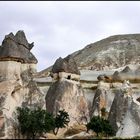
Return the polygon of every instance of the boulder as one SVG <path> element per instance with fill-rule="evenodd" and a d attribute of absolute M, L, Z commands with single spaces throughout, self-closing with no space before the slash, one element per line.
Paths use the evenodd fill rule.
<path fill-rule="evenodd" d="M 35 57 L 30 51 L 33 46 L 33 43 L 29 44 L 23 31 L 18 31 L 15 36 L 11 33 L 8 35 L 6 35 L 4 40 L 3 41 L 1 46 L 0 47 L 0 60 L 3 61 L 8 61 L 6 60 L 11 61 L 9 60 L 25 63 L 32 63 L 36 64 L 37 63 L 37 59 Z"/>

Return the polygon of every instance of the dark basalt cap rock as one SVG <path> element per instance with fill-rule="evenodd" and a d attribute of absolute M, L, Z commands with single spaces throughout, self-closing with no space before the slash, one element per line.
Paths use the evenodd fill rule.
<path fill-rule="evenodd" d="M 101 75 L 100 75 L 96 78 L 100 81 L 105 81 L 105 74 Z"/>
<path fill-rule="evenodd" d="M 80 75 L 80 71 L 79 71 L 76 63 L 74 59 L 69 56 L 67 56 L 67 57 L 63 59 L 60 57 L 57 59 L 52 68 L 52 72 L 55 73 L 64 72 L 76 74 Z"/>
<path fill-rule="evenodd" d="M 140 102 L 140 98 L 139 96 L 136 100 L 139 102 Z"/>
<path fill-rule="evenodd" d="M 5 36 L 4 40 L 3 41 L 1 46 L 0 47 L 0 60 L 4 61 L 11 60 L 20 62 L 25 63 L 35 63 L 35 64 L 37 63 L 37 59 L 35 57 L 30 51 L 32 49 L 33 45 L 33 43 L 29 44 L 23 31 L 18 31 L 15 36 L 13 35 L 15 34 L 11 33 Z"/>
<path fill-rule="evenodd" d="M 113 80 L 116 81 L 120 81 L 120 73 L 117 71 L 116 70 L 112 76 Z"/>
<path fill-rule="evenodd" d="M 121 73 L 125 73 L 132 72 L 132 71 L 129 66 L 126 66 L 121 72 Z"/>

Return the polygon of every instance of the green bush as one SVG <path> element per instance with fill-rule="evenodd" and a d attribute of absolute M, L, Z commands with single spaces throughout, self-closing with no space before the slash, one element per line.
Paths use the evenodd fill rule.
<path fill-rule="evenodd" d="M 86 128 L 87 126 L 87 131 L 92 130 L 97 134 L 97 138 L 99 136 L 99 132 L 100 133 L 107 136 L 113 136 L 114 135 L 114 131 L 112 127 L 109 123 L 109 121 L 104 119 L 99 116 L 95 116 L 89 121 L 91 122 L 87 123 Z"/>
<path fill-rule="evenodd" d="M 60 110 L 56 117 L 55 117 L 51 114 L 47 112 L 47 111 L 40 108 L 34 109 L 29 109 L 28 107 L 22 108 L 18 107 L 17 110 L 18 115 L 17 117 L 19 122 L 19 126 L 20 130 L 23 135 L 27 136 L 28 139 L 31 138 L 33 139 L 39 137 L 45 132 L 45 133 L 51 131 L 49 130 L 53 130 L 54 134 L 56 135 L 58 132 L 59 128 L 62 128 L 67 126 L 70 120 L 69 121 L 69 116 L 67 112 L 63 110 Z"/>
<path fill-rule="evenodd" d="M 63 128 L 67 126 L 68 126 L 68 124 L 70 121 L 68 113 L 64 110 L 60 110 L 55 118 L 55 127 L 54 131 L 53 131 L 55 135 L 58 133 L 59 128 Z"/>
<path fill-rule="evenodd" d="M 55 124 L 55 120 L 54 120 L 53 116 L 46 111 L 41 109 L 42 108 L 39 108 L 32 110 L 28 108 L 27 107 L 23 108 L 18 107 L 17 110 L 18 115 L 17 117 L 19 122 L 19 126 L 22 134 L 27 136 L 27 138 L 31 138 L 33 139 L 42 135 L 43 132 L 48 132 L 53 129 L 54 129 Z"/>

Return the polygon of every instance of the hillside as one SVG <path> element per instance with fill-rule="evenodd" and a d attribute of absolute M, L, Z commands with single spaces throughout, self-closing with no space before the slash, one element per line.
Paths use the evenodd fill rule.
<path fill-rule="evenodd" d="M 94 43 L 92 43 L 86 46 L 82 49 L 71 54 L 69 55 L 74 58 L 80 70 L 86 69 L 93 70 L 108 70 L 121 67 L 130 64 L 139 64 L 140 60 L 140 34 L 126 34 L 124 35 L 117 35 L 111 36 L 101 40 Z M 50 71 L 50 67 L 41 72 L 38 74 L 42 74 L 47 71 Z"/>
<path fill-rule="evenodd" d="M 127 35 L 117 35 L 109 37 L 94 43 L 88 45 L 83 49 L 76 52 L 70 55 L 76 60 L 76 61 L 80 69 L 85 69 L 102 70 L 107 69 L 118 68 L 125 65 L 139 63 L 140 57 L 140 34 L 129 34 Z"/>

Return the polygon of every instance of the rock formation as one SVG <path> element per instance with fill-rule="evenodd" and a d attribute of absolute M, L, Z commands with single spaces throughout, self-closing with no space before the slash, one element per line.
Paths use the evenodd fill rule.
<path fill-rule="evenodd" d="M 114 96 L 114 94 L 111 89 L 110 84 L 111 83 L 105 83 L 105 82 L 101 80 L 101 81 L 98 82 L 97 88 L 95 92 L 95 95 L 93 99 L 92 106 L 91 117 L 96 116 L 103 116 L 101 115 L 101 111 L 104 107 L 105 109 L 107 114 L 110 110 L 110 109 Z"/>
<path fill-rule="evenodd" d="M 84 114 L 88 114 L 87 110 L 89 110 L 89 116 L 91 117 L 95 115 L 101 115 L 101 109 L 106 107 L 107 115 L 108 119 L 115 129 L 117 137 L 131 137 L 136 136 L 140 134 L 139 125 L 140 117 L 139 113 L 140 103 L 140 86 L 139 88 L 140 78 L 140 34 L 129 34 L 127 35 L 117 35 L 109 37 L 94 43 L 89 44 L 84 48 L 80 50 L 69 55 L 65 59 L 59 58 L 53 66 L 39 73 L 42 75 L 48 75 L 50 71 L 53 78 L 53 84 L 50 86 L 50 81 L 48 83 L 47 88 L 43 87 L 44 92 L 48 90 L 46 97 L 46 108 L 52 113 L 56 114 L 59 109 L 64 109 L 70 113 L 71 121 L 71 126 L 76 120 L 80 121 L 82 117 L 78 116 L 86 116 Z M 87 104 L 88 102 L 89 109 L 87 109 Z M 72 119 L 74 115 L 76 119 Z M 80 74 L 78 71 L 79 68 Z M 84 112 L 83 114 L 79 113 Z"/>
<path fill-rule="evenodd" d="M 52 68 L 52 72 L 55 73 L 63 72 L 75 74 L 80 75 L 80 71 L 79 71 L 76 63 L 74 59 L 69 56 L 65 57 L 67 58 L 62 59 L 61 57 L 57 59 L 55 63 Z"/>
<path fill-rule="evenodd" d="M 123 82 L 125 80 L 134 81 L 136 79 L 137 75 L 135 75 L 135 72 L 132 72 L 134 71 L 130 69 L 129 66 L 126 66 L 122 71 L 118 72 L 116 71 L 112 76 L 112 81 L 114 82 L 118 81 Z"/>
<path fill-rule="evenodd" d="M 128 138 L 128 137 L 130 138 L 131 137 L 140 136 L 140 112 L 139 114 L 140 110 L 140 103 L 135 100 L 135 99 L 128 97 L 128 105 L 127 110 L 124 116 L 124 119 L 123 119 L 121 124 L 116 134 L 117 137 Z"/>
<path fill-rule="evenodd" d="M 54 80 L 59 80 L 57 79 L 64 78 L 74 80 L 79 81 L 80 77 L 80 71 L 79 71 L 76 63 L 72 57 L 71 59 L 69 55 L 68 57 L 67 57 L 63 59 L 61 57 L 57 59 L 52 68 L 51 76 L 52 76 Z"/>
<path fill-rule="evenodd" d="M 68 112 L 72 112 L 68 104 L 72 104 L 71 107 L 79 108 L 74 105 L 79 98 L 76 93 L 82 93 L 82 90 L 78 83 L 79 81 L 86 94 L 85 95 L 88 100 L 90 105 L 90 118 L 94 115 L 101 115 L 101 108 L 106 108 L 109 116 L 108 119 L 115 129 L 117 136 L 122 137 L 131 137 L 139 135 L 139 120 L 140 116 L 139 113 L 140 90 L 139 86 L 140 80 L 140 34 L 129 34 L 127 35 L 117 35 L 109 37 L 94 43 L 89 44 L 84 48 L 78 51 L 71 54 L 67 57 L 63 59 L 59 58 L 56 62 L 54 66 L 42 71 L 40 75 L 47 74 L 52 70 L 51 76 L 52 76 L 54 80 L 46 96 L 46 105 L 48 109 L 55 114 L 59 108 L 66 108 Z M 75 61 L 82 74 L 79 77 L 79 72 L 75 72 L 76 68 L 74 63 L 70 65 L 69 60 Z M 52 103 L 49 102 L 51 98 Z M 77 118 L 77 113 L 75 113 Z M 66 100 L 63 100 L 64 97 Z M 76 112 L 74 108 L 74 112 Z M 80 89 L 77 88 L 80 87 Z"/>
<path fill-rule="evenodd" d="M 18 31 L 15 36 L 11 32 L 8 36 L 7 34 L 0 47 L 0 138 L 8 138 L 12 139 L 19 138 L 17 134 L 18 133 L 19 133 L 17 129 L 18 122 L 16 118 L 16 109 L 19 105 L 19 107 L 26 106 L 35 107 L 39 106 L 42 107 L 44 103 L 43 100 L 43 96 L 36 84 L 33 80 L 33 76 L 36 71 L 36 66 L 37 60 L 34 56 L 30 51 L 33 46 L 33 43 L 29 44 L 23 31 Z"/>
<path fill-rule="evenodd" d="M 35 64 L 37 63 L 37 59 L 35 57 L 30 51 L 33 46 L 33 43 L 29 44 L 23 31 L 18 31 L 15 36 L 11 33 L 8 35 L 6 35 L 4 40 L 3 41 L 1 46 L 0 47 L 0 60 L 3 61 L 11 60 L 16 61 L 23 63 L 28 63 Z"/>
<path fill-rule="evenodd" d="M 140 134 L 140 127 L 139 129 L 140 123 L 140 112 L 139 114 L 140 108 L 140 103 L 132 96 L 134 93 L 131 86 L 130 85 L 127 81 L 125 81 L 122 86 L 117 91 L 116 89 L 116 94 L 113 102 L 111 107 L 108 119 L 112 125 L 116 132 L 116 136 L 118 137 L 122 137 L 127 138 L 137 136 Z"/>
<path fill-rule="evenodd" d="M 89 114 L 88 107 L 84 94 L 83 90 L 80 85 L 78 81 L 76 81 L 69 77 L 66 76 L 68 73 L 68 76 L 70 75 L 72 77 L 73 75 L 71 74 L 75 74 L 78 75 L 79 73 L 77 66 L 76 68 L 76 63 L 72 60 L 66 59 L 62 60 L 64 59 L 59 58 L 55 63 L 53 67 L 53 71 L 52 72 L 59 75 L 57 81 L 54 82 L 50 87 L 45 98 L 46 100 L 46 108 L 47 110 L 55 115 L 56 115 L 59 110 L 61 109 L 65 109 L 68 113 L 70 116 L 70 122 L 69 124 L 70 126 L 74 124 L 75 123 L 84 123 L 84 122 L 89 120 Z M 66 73 L 60 76 L 59 73 L 63 71 L 64 73 Z M 74 68 L 76 69 L 73 69 Z"/>

